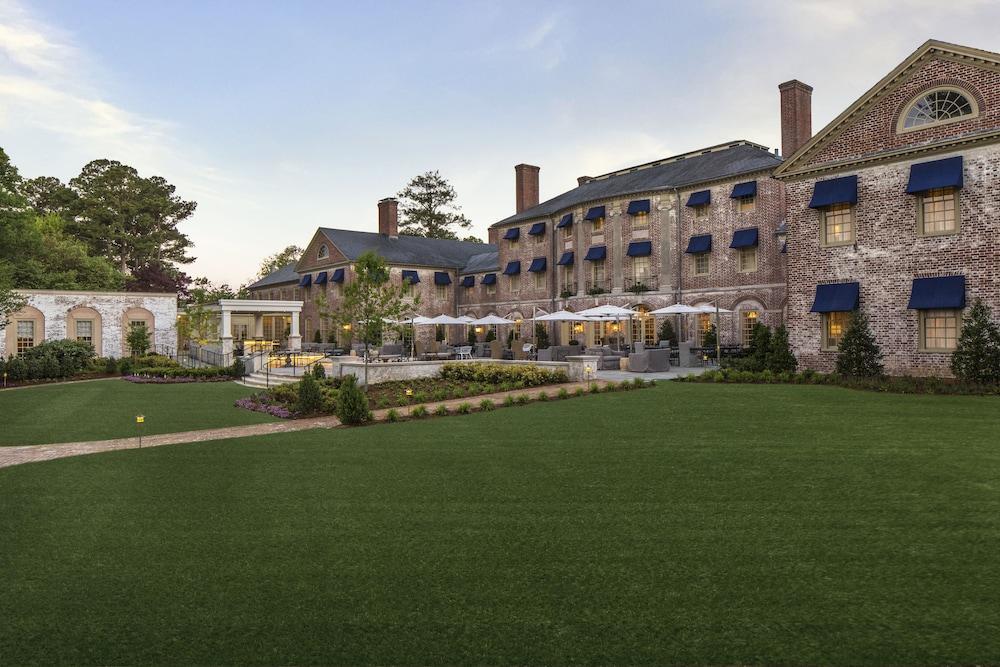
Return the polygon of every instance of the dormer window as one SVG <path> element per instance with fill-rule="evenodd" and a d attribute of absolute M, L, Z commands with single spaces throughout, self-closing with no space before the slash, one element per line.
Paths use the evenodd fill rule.
<path fill-rule="evenodd" d="M 324 259 L 329 257 L 329 250 L 326 244 L 322 244 L 318 249 L 317 258 L 320 259 Z"/>
<path fill-rule="evenodd" d="M 972 96 L 960 90 L 951 88 L 933 89 L 922 94 L 909 105 L 900 120 L 897 131 L 901 132 L 905 131 L 916 130 L 957 121 L 979 115 L 978 106 Z"/>

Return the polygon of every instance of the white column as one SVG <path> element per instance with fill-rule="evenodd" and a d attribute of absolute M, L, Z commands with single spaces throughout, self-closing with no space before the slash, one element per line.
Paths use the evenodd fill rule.
<path fill-rule="evenodd" d="M 221 328 L 220 332 L 221 350 L 224 355 L 232 354 L 233 350 L 232 324 L 231 319 L 231 312 L 226 308 L 222 306 L 221 313 Z"/>
<path fill-rule="evenodd" d="M 254 313 L 254 329 L 253 338 L 263 338 L 263 313 Z"/>
<path fill-rule="evenodd" d="M 290 334 L 288 338 L 288 345 L 290 350 L 301 350 L 301 337 L 299 329 L 299 323 L 301 311 L 294 311 L 291 313 L 290 324 Z"/>

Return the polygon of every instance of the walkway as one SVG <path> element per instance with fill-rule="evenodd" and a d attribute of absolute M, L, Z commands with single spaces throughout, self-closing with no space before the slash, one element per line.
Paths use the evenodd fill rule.
<path fill-rule="evenodd" d="M 261 424 L 182 432 L 147 436 L 142 439 L 142 448 L 283 433 L 325 428 L 330 429 L 343 426 L 336 417 L 329 416 L 306 419 L 288 420 Z M 110 451 L 139 448 L 138 438 L 134 437 L 105 440 L 18 446 L 0 446 L 0 468 L 29 463 Z M 543 391 L 551 396 L 563 388 L 572 393 L 578 388 L 588 389 L 590 382 L 578 382 L 521 390 L 481 395 L 424 404 L 431 413 L 442 404 L 452 411 L 465 402 L 478 409 L 478 403 L 484 399 L 490 399 L 497 403 L 502 402 L 508 395 L 515 396 L 526 394 L 534 399 Z M 373 410 L 375 422 L 383 421 L 389 409 Z M 410 409 L 417 406 L 396 407 L 401 416 L 408 416 Z M 596 383 L 603 387 L 608 382 L 599 378 Z"/>
<path fill-rule="evenodd" d="M 654 380 L 658 381 L 671 380 L 690 375 L 698 375 L 708 370 L 712 370 L 714 367 L 702 367 L 674 367 L 671 371 L 638 373 L 622 370 L 601 370 L 596 372 L 597 377 L 602 380 L 619 382 L 624 381 L 629 381 L 639 378 L 649 381 Z"/>

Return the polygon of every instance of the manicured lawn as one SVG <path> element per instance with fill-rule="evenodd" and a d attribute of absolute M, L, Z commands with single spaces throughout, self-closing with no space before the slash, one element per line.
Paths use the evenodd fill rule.
<path fill-rule="evenodd" d="M 251 393 L 252 389 L 229 382 L 198 383 L 166 385 L 140 385 L 116 379 L 89 382 L 42 386 L 0 392 L 0 446 L 93 440 L 132 436 L 136 434 L 135 415 L 142 413 L 145 417 L 143 434 L 154 434 L 275 421 L 271 417 L 233 407 L 234 401 Z"/>
<path fill-rule="evenodd" d="M 610 394 L 443 419 L 108 453 L 0 470 L 0 651 L 1 663 L 510 664 L 995 664 L 1000 662 L 1000 403 L 997 399 L 884 395 L 817 386 L 673 385 L 637 392 Z"/>

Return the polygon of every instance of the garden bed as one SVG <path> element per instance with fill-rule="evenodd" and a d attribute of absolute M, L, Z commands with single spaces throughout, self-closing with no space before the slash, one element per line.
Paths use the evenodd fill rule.
<path fill-rule="evenodd" d="M 438 377 L 386 382 L 370 386 L 366 392 L 369 408 L 374 409 L 396 408 L 517 390 L 563 384 L 569 381 L 565 372 L 526 367 L 494 364 L 468 364 L 454 363 L 444 365 Z M 240 407 L 286 418 L 336 414 L 337 394 L 343 380 L 339 378 L 317 378 L 321 396 L 321 407 L 318 411 L 304 412 L 299 409 L 299 383 L 281 385 L 264 390 L 236 403 Z"/>
<path fill-rule="evenodd" d="M 692 375 L 676 378 L 676 382 L 703 383 L 751 384 L 792 384 L 831 385 L 854 389 L 889 393 L 955 395 L 1000 395 L 1000 384 L 981 384 L 971 383 L 952 378 L 902 376 L 852 377 L 832 373 L 826 374 L 808 369 L 800 373 L 786 372 L 777 373 L 767 370 L 758 372 L 726 368 L 711 370 L 698 375 Z"/>

